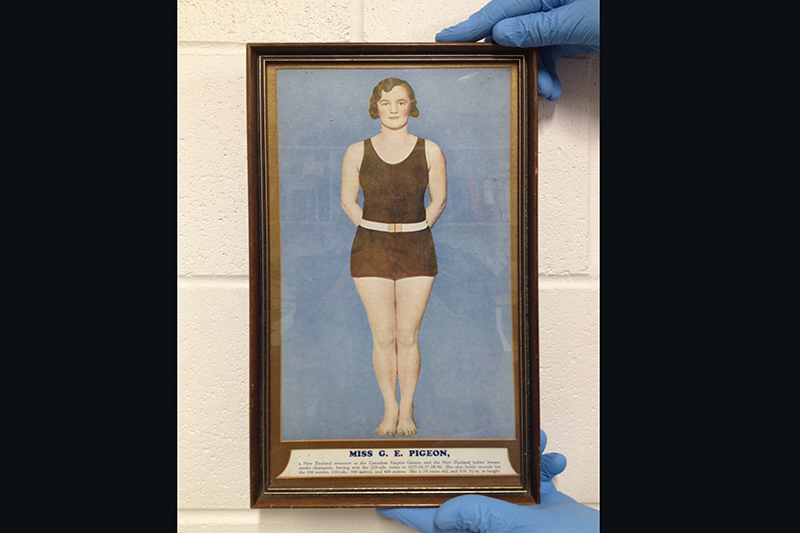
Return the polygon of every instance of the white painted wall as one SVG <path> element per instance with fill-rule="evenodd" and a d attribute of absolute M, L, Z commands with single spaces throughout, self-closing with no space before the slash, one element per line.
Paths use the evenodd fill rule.
<path fill-rule="evenodd" d="M 178 520 L 181 533 L 220 532 L 407 532 L 411 529 L 384 518 L 372 510 L 249 510 L 248 386 L 248 266 L 245 68 L 245 42 L 431 42 L 438 31 L 462 20 L 484 5 L 484 0 L 393 1 L 376 0 L 178 0 L 178 215 L 178 299 L 179 303 L 178 396 Z M 539 190 L 541 422 L 549 438 L 548 450 L 566 454 L 568 469 L 555 479 L 558 488 L 583 503 L 599 503 L 599 54 L 561 59 L 558 70 L 565 90 L 559 102 L 539 102 Z"/>

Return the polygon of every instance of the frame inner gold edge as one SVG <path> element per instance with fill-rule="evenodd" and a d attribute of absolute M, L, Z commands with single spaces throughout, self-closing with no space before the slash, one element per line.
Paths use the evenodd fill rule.
<path fill-rule="evenodd" d="M 352 69 L 386 68 L 390 63 L 392 68 L 511 68 L 511 109 L 512 117 L 510 146 L 511 156 L 510 197 L 512 212 L 510 216 L 512 280 L 523 282 L 519 254 L 522 237 L 520 223 L 524 215 L 521 205 L 520 175 L 524 174 L 523 162 L 519 152 L 526 122 L 519 105 L 523 97 L 520 77 L 523 71 L 524 57 L 511 55 L 501 56 L 414 56 L 403 61 L 419 61 L 421 57 L 430 63 L 402 62 L 382 56 L 364 56 L 355 60 L 350 57 L 326 56 L 312 59 L 306 56 L 270 56 L 260 55 L 259 98 L 261 105 L 261 142 L 262 162 L 260 168 L 263 191 L 267 192 L 267 201 L 261 200 L 265 208 L 263 235 L 267 236 L 268 252 L 263 263 L 269 262 L 269 301 L 263 311 L 269 313 L 271 328 L 265 337 L 269 342 L 264 347 L 280 360 L 280 307 L 281 303 L 280 248 L 279 171 L 277 142 L 267 143 L 270 138 L 277 139 L 277 110 L 276 71 L 282 69 L 304 68 L 313 69 L 337 68 Z M 273 488 L 267 493 L 292 492 L 331 494 L 386 494 L 394 492 L 427 494 L 465 492 L 475 492 L 519 494 L 527 491 L 519 488 L 492 488 L 483 486 L 468 488 L 360 489 L 356 488 L 338 489 Z M 519 341 L 513 348 L 515 414 L 516 424 L 515 439 L 457 439 L 467 441 L 489 440 L 494 441 L 506 440 L 520 452 L 520 479 L 525 475 L 527 462 L 521 440 L 523 419 L 521 380 L 522 374 Z M 522 341 L 522 315 L 519 283 L 513 283 L 511 288 L 512 306 L 512 337 Z M 276 408 L 269 395 L 269 384 L 264 380 L 262 395 L 266 398 L 271 410 L 277 409 L 280 420 L 280 394 Z M 269 453 L 263 453 L 262 487 L 268 487 Z M 280 383 L 280 375 L 271 375 L 271 381 Z M 263 422 L 267 422 L 269 416 L 265 409 Z M 268 163 L 265 168 L 262 160 L 266 154 Z M 294 442 L 281 440 L 280 436 L 276 439 L 283 444 Z M 376 440 L 376 445 L 384 441 Z M 270 430 L 271 439 L 275 438 Z"/>

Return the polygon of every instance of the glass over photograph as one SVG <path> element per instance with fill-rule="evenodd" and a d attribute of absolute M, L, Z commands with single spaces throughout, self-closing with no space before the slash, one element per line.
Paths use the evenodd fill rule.
<path fill-rule="evenodd" d="M 394 439 L 400 445 L 409 439 L 515 439 L 514 357 L 512 325 L 511 234 L 511 75 L 508 68 L 477 67 L 473 68 L 279 68 L 276 73 L 280 219 L 281 440 Z"/>

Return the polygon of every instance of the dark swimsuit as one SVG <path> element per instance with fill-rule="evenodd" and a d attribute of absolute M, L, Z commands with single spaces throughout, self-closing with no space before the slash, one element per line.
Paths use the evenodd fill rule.
<path fill-rule="evenodd" d="M 359 176 L 359 182 L 364 194 L 363 219 L 374 222 L 389 223 L 416 223 L 426 220 L 424 198 L 428 183 L 428 171 L 424 139 L 418 138 L 416 145 L 409 156 L 400 163 L 390 164 L 383 161 L 376 153 L 369 138 L 364 141 L 364 153 Z M 434 245 L 430 228 L 418 231 L 391 233 L 369 229 L 359 226 L 352 245 L 350 267 L 352 277 L 377 277 L 395 280 L 415 276 L 434 276 L 439 274 Z"/>

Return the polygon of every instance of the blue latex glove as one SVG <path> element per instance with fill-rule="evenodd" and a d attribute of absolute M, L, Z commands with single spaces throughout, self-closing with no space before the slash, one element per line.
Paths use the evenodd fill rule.
<path fill-rule="evenodd" d="M 538 56 L 538 91 L 540 96 L 552 101 L 558 100 L 562 91 L 561 84 L 556 73 L 556 63 L 562 56 L 579 53 L 600 52 L 600 0 L 491 0 L 487 5 L 463 22 L 439 32 L 435 38 L 437 42 L 469 42 L 484 39 L 507 47 L 536 47 Z"/>
<path fill-rule="evenodd" d="M 599 511 L 578 503 L 573 499 L 556 490 L 552 478 L 566 468 L 566 459 L 562 454 L 549 453 L 541 455 L 541 505 L 522 506 L 479 495 L 465 495 L 451 499 L 438 508 L 379 509 L 378 513 L 424 533 L 441 533 L 445 531 L 459 530 L 486 533 L 599 533 Z M 541 431 L 541 449 L 545 450 L 546 435 Z"/>

